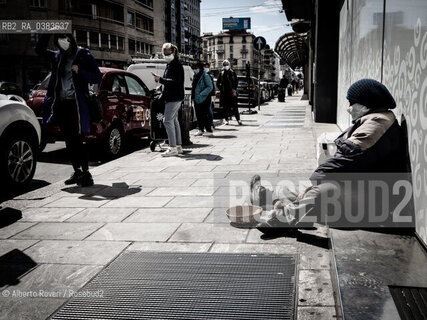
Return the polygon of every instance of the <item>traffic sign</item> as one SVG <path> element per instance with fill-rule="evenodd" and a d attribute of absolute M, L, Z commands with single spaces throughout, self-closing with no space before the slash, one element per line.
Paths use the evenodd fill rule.
<path fill-rule="evenodd" d="M 253 45 L 256 50 L 260 51 L 264 49 L 266 45 L 266 39 L 264 37 L 258 36 L 260 37 L 256 37 L 253 41 Z"/>

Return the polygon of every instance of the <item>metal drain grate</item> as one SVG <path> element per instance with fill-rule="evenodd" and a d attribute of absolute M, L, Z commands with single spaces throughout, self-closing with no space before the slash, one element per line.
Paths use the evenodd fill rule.
<path fill-rule="evenodd" d="M 408 287 L 390 286 L 389 288 L 397 308 L 400 316 L 402 320 L 423 320 L 427 319 L 427 288 Z"/>
<path fill-rule="evenodd" d="M 51 319 L 294 319 L 295 283 L 295 255 L 263 255 L 196 253 L 159 253 L 126 251 L 104 269 L 83 288 L 78 292 L 82 293 L 72 298 L 53 315 Z M 85 293 L 90 293 L 99 291 L 103 293 L 98 297 L 84 297 Z"/>

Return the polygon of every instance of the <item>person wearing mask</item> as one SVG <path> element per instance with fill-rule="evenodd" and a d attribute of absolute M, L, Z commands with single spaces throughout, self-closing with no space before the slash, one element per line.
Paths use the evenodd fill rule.
<path fill-rule="evenodd" d="M 165 103 L 164 119 L 163 120 L 167 134 L 169 143 L 169 148 L 161 155 L 165 157 L 176 156 L 183 153 L 180 126 L 178 119 L 178 115 L 180 107 L 184 99 L 184 69 L 178 57 L 178 48 L 174 45 L 170 43 L 165 43 L 162 47 L 163 56 L 167 63 L 166 68 L 162 77 L 153 73 L 155 81 L 163 84 L 162 98 L 164 99 Z"/>
<path fill-rule="evenodd" d="M 338 195 L 342 208 L 347 208 L 346 199 L 351 199 L 353 207 L 358 199 L 362 198 L 365 203 L 371 201 L 364 192 L 357 189 L 345 188 L 346 184 L 356 178 L 356 183 L 378 179 L 373 177 L 379 173 L 383 175 L 392 173 L 390 182 L 394 183 L 394 179 L 403 177 L 398 173 L 407 173 L 407 165 L 404 134 L 392 110 L 396 107 L 396 102 L 386 87 L 381 83 L 372 79 L 361 79 L 350 86 L 347 93 L 349 104 L 348 111 L 352 118 L 353 125 L 343 132 L 335 141 L 337 148 L 336 153 L 314 171 L 310 178 L 312 185 L 307 188 L 299 195 L 284 188 L 273 202 L 274 209 L 263 217 L 257 228 L 264 233 L 278 232 L 281 228 L 292 227 L 297 228 L 303 224 L 306 217 L 317 217 L 316 221 L 322 223 L 328 222 L 327 204 L 324 199 L 329 199 L 331 195 Z M 260 177 L 256 174 L 251 180 L 251 202 L 265 206 L 265 200 L 273 197 L 270 191 L 270 196 L 266 196 L 267 190 L 262 186 Z M 332 213 L 342 218 L 344 213 L 340 211 Z"/>
<path fill-rule="evenodd" d="M 204 69 L 205 73 L 209 75 L 211 79 L 213 88 L 210 94 L 210 97 L 215 95 L 216 94 L 214 78 L 213 77 L 210 73 L 210 67 L 209 63 L 205 63 L 204 65 Z M 213 129 L 214 131 L 215 127 L 213 120 L 214 116 L 213 111 L 213 106 L 211 102 L 209 109 L 208 116 L 208 120 L 212 129 Z"/>
<path fill-rule="evenodd" d="M 208 116 L 211 103 L 211 94 L 213 87 L 212 80 L 210 76 L 205 72 L 204 68 L 203 63 L 196 63 L 194 70 L 194 76 L 192 86 L 192 95 L 194 98 L 197 121 L 199 130 L 195 135 L 198 136 L 202 135 L 205 136 L 213 136 L 212 129 L 209 120 L 209 116 Z M 206 132 L 203 131 L 206 129 Z"/>
<path fill-rule="evenodd" d="M 239 125 L 243 125 L 240 119 L 240 115 L 238 111 L 237 102 L 237 77 L 235 72 L 230 67 L 230 62 L 227 60 L 223 60 L 223 68 L 219 75 L 217 82 L 217 86 L 220 91 L 220 103 L 224 111 L 224 118 L 227 125 L 229 124 L 229 118 L 230 120 L 232 111 Z"/>
<path fill-rule="evenodd" d="M 57 123 L 65 139 L 66 148 L 70 156 L 74 172 L 65 182 L 66 185 L 75 184 L 85 187 L 94 185 L 89 169 L 83 135 L 90 132 L 90 121 L 88 84 L 98 84 L 102 80 L 102 75 L 95 60 L 88 49 L 78 47 L 72 34 L 54 34 L 53 43 L 58 50 L 47 49 L 51 34 L 42 34 L 39 38 L 35 48 L 37 55 L 45 57 L 52 63 L 52 70 L 43 106 L 43 123 Z"/>

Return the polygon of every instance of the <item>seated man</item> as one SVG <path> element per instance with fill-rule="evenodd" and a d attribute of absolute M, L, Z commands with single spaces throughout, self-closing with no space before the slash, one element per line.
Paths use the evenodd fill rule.
<path fill-rule="evenodd" d="M 304 218 L 314 214 L 319 218 L 315 221 L 323 223 L 327 222 L 325 217 L 318 217 L 323 205 L 320 200 L 324 195 L 338 190 L 341 182 L 333 183 L 339 177 L 350 174 L 361 176 L 367 173 L 369 178 L 370 173 L 383 173 L 406 172 L 404 145 L 401 128 L 394 114 L 390 109 L 394 109 L 396 104 L 394 99 L 386 87 L 378 81 L 370 79 L 363 79 L 356 82 L 348 88 L 347 97 L 349 104 L 348 111 L 352 118 L 353 125 L 343 132 L 335 141 L 337 148 L 336 154 L 319 166 L 310 177 L 312 185 L 299 195 L 286 188 L 281 190 L 282 195 L 273 201 L 274 208 L 266 216 L 262 216 L 262 220 L 256 227 L 261 231 L 266 233 L 278 228 L 291 227 L 297 228 L 303 225 Z M 257 175 L 252 178 L 251 185 L 251 199 L 253 203 L 265 201 L 266 197 L 266 189 L 262 187 L 260 177 Z"/>

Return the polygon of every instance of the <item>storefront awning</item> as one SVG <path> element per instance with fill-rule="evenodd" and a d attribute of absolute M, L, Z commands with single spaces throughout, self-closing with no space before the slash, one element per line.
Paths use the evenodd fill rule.
<path fill-rule="evenodd" d="M 283 62 L 287 63 L 291 68 L 301 67 L 305 65 L 308 61 L 308 53 L 307 34 L 287 33 L 280 37 L 277 41 L 275 46 L 275 50 L 279 55 Z"/>

